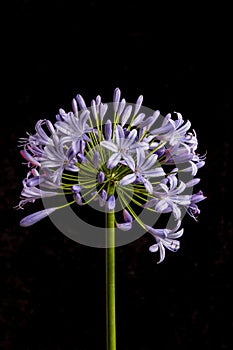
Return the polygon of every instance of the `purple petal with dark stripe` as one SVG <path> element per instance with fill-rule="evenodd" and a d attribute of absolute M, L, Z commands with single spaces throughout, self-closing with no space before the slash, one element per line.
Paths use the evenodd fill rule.
<path fill-rule="evenodd" d="M 121 159 L 121 155 L 118 153 L 114 153 L 109 159 L 107 165 L 109 169 L 111 169 L 115 167 L 119 162 Z"/>
<path fill-rule="evenodd" d="M 145 170 L 150 169 L 156 162 L 158 158 L 159 157 L 155 154 L 153 154 L 147 158 L 144 163 L 142 167 L 144 171 Z"/>
<path fill-rule="evenodd" d="M 133 158 L 131 157 L 133 156 L 128 155 L 124 154 L 126 155 L 123 155 L 123 159 L 125 160 L 127 164 L 133 172 L 135 169 L 135 163 Z"/>

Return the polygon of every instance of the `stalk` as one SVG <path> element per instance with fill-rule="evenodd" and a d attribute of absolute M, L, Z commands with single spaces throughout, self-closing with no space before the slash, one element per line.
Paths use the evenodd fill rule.
<path fill-rule="evenodd" d="M 106 256 L 106 340 L 107 350 L 116 350 L 116 326 L 115 303 L 115 219 L 114 210 L 106 213 Z"/>

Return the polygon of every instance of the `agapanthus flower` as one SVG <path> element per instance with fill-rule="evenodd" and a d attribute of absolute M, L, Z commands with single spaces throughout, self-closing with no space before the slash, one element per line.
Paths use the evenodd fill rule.
<path fill-rule="evenodd" d="M 47 120 L 40 120 L 36 123 L 35 132 L 20 140 L 21 153 L 29 169 L 26 177 L 23 181 L 23 188 L 18 208 L 22 208 L 29 202 L 33 203 L 39 199 L 61 196 L 61 194 L 70 195 L 72 199 L 66 204 L 62 204 L 45 209 L 27 216 L 21 220 L 21 226 L 29 226 L 35 223 L 56 211 L 73 204 L 79 207 L 96 203 L 107 212 L 113 212 L 119 202 L 122 213 L 120 220 L 115 214 L 115 225 L 119 230 L 126 231 L 134 230 L 134 225 L 139 225 L 145 232 L 149 232 L 155 239 L 155 243 L 148 249 L 152 252 L 159 252 L 160 256 L 159 262 L 164 260 L 166 248 L 172 251 L 177 251 L 181 245 L 177 239 L 182 236 L 183 232 L 180 228 L 182 220 L 182 213 L 187 212 L 195 219 L 200 213 L 197 203 L 206 198 L 201 191 L 194 194 L 189 190 L 199 183 L 200 178 L 194 178 L 199 170 L 205 163 L 205 156 L 200 156 L 197 152 L 198 142 L 196 132 L 190 130 L 191 124 L 190 120 L 184 121 L 182 116 L 179 112 L 169 113 L 163 118 L 158 109 L 148 114 L 142 109 L 143 95 L 139 96 L 135 104 L 127 104 L 125 99 L 121 99 L 121 92 L 118 88 L 114 91 L 112 104 L 105 104 L 101 102 L 101 97 L 97 96 L 91 103 L 90 109 L 80 94 L 72 101 L 72 111 L 66 112 L 60 108 L 54 122 Z M 161 228 L 148 222 L 144 222 L 137 213 L 137 208 L 148 211 L 152 218 L 156 215 L 171 215 L 174 222 L 173 228 Z M 182 174 L 189 175 L 187 179 L 180 176 Z"/>

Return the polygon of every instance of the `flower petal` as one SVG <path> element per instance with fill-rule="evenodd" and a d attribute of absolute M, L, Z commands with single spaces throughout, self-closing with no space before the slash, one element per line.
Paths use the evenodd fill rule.
<path fill-rule="evenodd" d="M 99 175 L 97 176 L 99 184 L 102 184 L 104 182 L 105 178 L 105 174 L 101 171 L 97 174 Z"/>
<path fill-rule="evenodd" d="M 132 223 L 130 222 L 125 222 L 127 223 L 122 223 L 118 224 L 120 223 L 117 224 L 117 228 L 123 231 L 127 231 L 131 229 L 132 227 Z"/>
<path fill-rule="evenodd" d="M 137 167 L 141 167 L 142 164 L 145 160 L 145 153 L 143 149 L 142 148 L 138 148 L 136 149 L 137 157 Z"/>
<path fill-rule="evenodd" d="M 20 222 L 20 226 L 25 227 L 31 226 L 32 225 L 37 222 L 41 220 L 52 213 L 56 210 L 58 209 L 56 208 L 48 208 L 50 209 L 45 209 L 29 215 L 23 218 Z"/>
<path fill-rule="evenodd" d="M 44 182 L 46 180 L 43 177 L 39 176 L 35 176 L 26 180 L 26 185 L 29 187 L 34 187 Z"/>
<path fill-rule="evenodd" d="M 25 159 L 29 162 L 33 164 L 31 165 L 37 166 L 41 166 L 41 164 L 32 156 L 25 150 L 21 150 L 20 153 L 24 159 Z"/>
<path fill-rule="evenodd" d="M 143 122 L 143 120 L 145 117 L 145 113 L 140 113 L 133 121 L 131 125 L 134 126 L 136 126 Z"/>
<path fill-rule="evenodd" d="M 136 176 L 134 173 L 132 174 L 127 175 L 120 180 L 120 184 L 121 186 L 125 186 L 130 184 L 134 182 L 136 180 Z"/>
<path fill-rule="evenodd" d="M 201 201 L 207 198 L 204 196 L 202 191 L 200 191 L 196 194 L 192 195 L 191 200 L 192 203 L 196 203 Z"/>
<path fill-rule="evenodd" d="M 156 204 L 155 209 L 157 212 L 161 212 L 161 213 L 168 208 L 168 204 L 166 200 L 161 200 Z"/>
<path fill-rule="evenodd" d="M 101 144 L 102 146 L 114 152 L 118 152 L 118 147 L 111 141 L 102 141 Z"/>
<path fill-rule="evenodd" d="M 149 233 L 150 233 L 156 238 L 163 239 L 167 238 L 166 237 L 165 229 L 154 229 L 153 227 L 146 225 L 145 226 L 145 227 Z"/>
<path fill-rule="evenodd" d="M 106 140 L 110 140 L 112 136 L 112 122 L 108 119 L 104 127 L 104 132 L 105 138 Z"/>
<path fill-rule="evenodd" d="M 168 249 L 174 252 L 176 252 L 180 247 L 180 242 L 178 240 L 174 240 L 170 239 L 166 238 L 168 239 L 163 240 L 163 245 Z"/>
<path fill-rule="evenodd" d="M 114 210 L 115 206 L 115 196 L 113 195 L 111 195 L 107 201 L 107 207 L 108 211 L 110 211 Z"/>
<path fill-rule="evenodd" d="M 123 158 L 126 162 L 130 169 L 133 171 L 135 170 L 135 163 L 133 158 L 132 157 L 132 156 L 124 154 L 123 157 Z"/>
<path fill-rule="evenodd" d="M 72 186 L 72 192 L 75 193 L 79 193 L 81 190 L 81 186 L 80 186 L 76 184 Z"/>
<path fill-rule="evenodd" d="M 117 88 L 114 90 L 113 99 L 113 108 L 115 113 L 117 112 L 118 108 L 121 95 L 121 92 L 119 88 Z"/>
<path fill-rule="evenodd" d="M 140 95 L 137 100 L 135 105 L 134 114 L 135 116 L 137 114 L 141 107 L 143 100 L 143 95 Z"/>
<path fill-rule="evenodd" d="M 164 176 L 166 175 L 162 167 L 158 167 L 154 169 L 147 170 L 143 172 L 144 176 L 153 177 L 157 177 Z"/>
<path fill-rule="evenodd" d="M 157 252 L 159 248 L 158 245 L 158 243 L 154 244 L 153 245 L 149 247 L 149 251 L 152 252 Z"/>
<path fill-rule="evenodd" d="M 132 222 L 133 220 L 133 218 L 132 217 L 126 209 L 123 210 L 123 215 L 125 222 Z"/>
<path fill-rule="evenodd" d="M 128 106 L 127 106 L 122 115 L 121 120 L 121 125 L 124 126 L 127 122 L 131 114 L 132 110 L 132 106 L 130 105 Z"/>
<path fill-rule="evenodd" d="M 87 109 L 85 102 L 83 98 L 79 93 L 76 97 L 76 100 L 81 110 L 83 109 Z"/>
<path fill-rule="evenodd" d="M 124 99 L 122 99 L 119 105 L 118 112 L 117 110 L 117 115 L 118 117 L 121 116 L 122 113 L 124 109 L 126 104 L 126 100 Z"/>
<path fill-rule="evenodd" d="M 109 159 L 107 165 L 109 169 L 111 169 L 115 167 L 119 162 L 121 159 L 121 155 L 118 153 L 113 153 L 111 157 Z"/>
<path fill-rule="evenodd" d="M 115 140 L 118 147 L 121 148 L 121 146 L 124 142 L 125 138 L 125 135 L 122 127 L 123 126 L 117 125 L 115 130 L 115 134 L 116 140 Z"/>
<path fill-rule="evenodd" d="M 149 194 L 152 194 L 153 192 L 153 187 L 151 183 L 149 182 L 150 181 L 144 178 L 142 178 L 143 185 L 144 185 Z"/>
<path fill-rule="evenodd" d="M 74 196 L 74 199 L 78 205 L 82 205 L 83 204 L 81 195 L 79 194 L 81 193 L 75 192 L 73 196 Z"/>
<path fill-rule="evenodd" d="M 160 256 L 160 260 L 156 263 L 158 264 L 162 262 L 164 260 L 165 256 L 165 249 L 162 243 L 160 242 L 159 241 L 159 246 Z"/>

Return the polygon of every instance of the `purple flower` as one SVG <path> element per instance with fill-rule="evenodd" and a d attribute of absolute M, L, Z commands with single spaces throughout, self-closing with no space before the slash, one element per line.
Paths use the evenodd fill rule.
<path fill-rule="evenodd" d="M 51 214 L 56 210 L 75 203 L 84 207 L 94 201 L 107 212 L 115 213 L 115 209 L 121 207 L 122 211 L 122 220 L 118 223 L 115 216 L 115 226 L 123 231 L 131 230 L 134 224 L 138 224 L 155 238 L 155 243 L 150 248 L 150 252 L 160 252 L 160 263 L 165 258 L 165 248 L 176 252 L 180 245 L 178 239 L 184 232 L 180 229 L 182 213 L 187 213 L 196 220 L 200 212 L 197 204 L 206 198 L 200 190 L 193 195 L 191 189 L 199 183 L 200 179 L 195 177 L 199 169 L 205 165 L 205 156 L 197 154 L 198 142 L 196 131 L 190 130 L 191 122 L 183 119 L 179 112 L 169 113 L 163 118 L 159 110 L 150 112 L 142 107 L 143 95 L 138 96 L 135 105 L 127 104 L 126 100 L 122 98 L 120 88 L 115 88 L 113 95 L 113 114 L 109 104 L 103 103 L 99 95 L 92 100 L 89 108 L 81 95 L 77 94 L 72 101 L 72 111 L 68 112 L 60 108 L 53 124 L 50 120 L 39 120 L 35 126 L 35 133 L 20 139 L 21 155 L 26 161 L 27 169 L 27 175 L 23 182 L 23 187 L 19 204 L 16 208 L 21 208 L 27 203 L 33 203 L 39 199 L 59 196 L 63 194 L 70 199 L 65 205 L 43 210 L 28 216 L 21 220 L 21 226 L 29 226 Z M 147 211 L 153 219 L 154 212 L 161 215 L 171 213 L 170 218 L 175 224 L 174 229 L 160 228 L 142 222 L 141 216 L 137 216 L 135 206 Z M 187 175 L 189 179 L 185 180 L 183 175 Z"/>
<path fill-rule="evenodd" d="M 152 245 L 149 249 L 151 252 L 155 252 L 159 251 L 160 255 L 160 260 L 157 262 L 160 263 L 164 260 L 165 256 L 165 248 L 166 248 L 174 252 L 176 252 L 180 247 L 180 242 L 176 239 L 179 238 L 183 235 L 183 229 L 176 231 L 180 228 L 181 221 L 179 221 L 174 229 L 155 229 L 148 227 L 147 226 L 148 230 L 156 240 L 156 243 Z"/>
<path fill-rule="evenodd" d="M 137 160 L 135 165 L 134 163 L 132 167 L 130 167 L 133 172 L 133 173 L 125 176 L 121 179 L 120 184 L 120 185 L 125 186 L 129 184 L 133 183 L 137 180 L 141 181 L 144 185 L 150 195 L 153 191 L 153 187 L 148 178 L 151 178 L 165 176 L 165 173 L 161 166 L 156 166 L 155 168 L 155 164 L 157 161 L 158 156 L 154 154 L 153 154 L 146 158 L 145 155 L 144 151 L 139 148 L 135 150 L 137 154 Z"/>
<path fill-rule="evenodd" d="M 145 143 L 135 142 L 135 140 L 137 136 L 137 132 L 135 129 L 131 131 L 130 132 L 126 138 L 123 128 L 119 125 L 118 124 L 115 130 L 115 142 L 111 141 L 103 141 L 102 140 L 101 145 L 106 148 L 113 152 L 109 159 L 108 160 L 107 165 L 109 169 L 111 169 L 118 165 L 122 158 L 131 169 L 135 166 L 134 161 L 132 157 L 129 153 L 137 148 L 139 148 L 148 149 L 148 145 Z"/>

